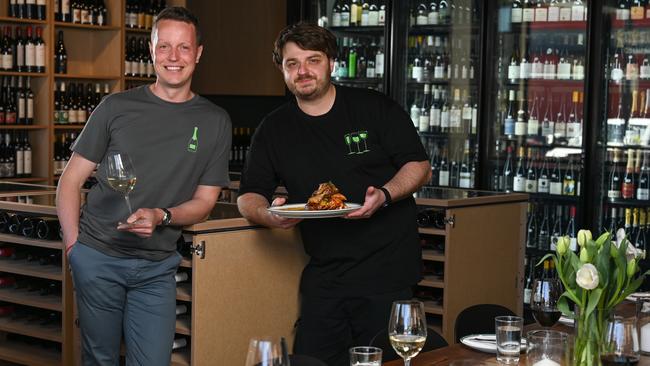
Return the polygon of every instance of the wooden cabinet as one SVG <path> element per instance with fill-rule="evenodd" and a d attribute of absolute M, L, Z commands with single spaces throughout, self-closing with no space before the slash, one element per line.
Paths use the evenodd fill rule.
<path fill-rule="evenodd" d="M 416 201 L 420 210 L 435 210 L 439 212 L 442 225 L 421 227 L 419 231 L 423 245 L 422 253 L 424 276 L 414 294 L 424 302 L 429 326 L 442 335 L 450 344 L 455 340 L 454 326 L 457 315 L 464 309 L 470 306 L 483 303 L 500 304 L 521 315 L 522 311 L 524 247 L 527 194 L 502 194 L 487 192 L 433 188 L 422 190 Z"/>

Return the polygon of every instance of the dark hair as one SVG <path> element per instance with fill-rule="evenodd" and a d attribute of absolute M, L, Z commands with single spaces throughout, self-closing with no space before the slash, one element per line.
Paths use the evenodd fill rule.
<path fill-rule="evenodd" d="M 283 48 L 289 42 L 294 42 L 301 48 L 305 50 L 321 51 L 326 54 L 328 58 L 332 59 L 336 57 L 337 49 L 336 37 L 328 30 L 315 24 L 306 22 L 299 22 L 288 26 L 281 31 L 275 41 L 273 55 L 273 60 L 277 66 L 281 66 L 283 58 Z"/>
<path fill-rule="evenodd" d="M 165 20 L 171 20 L 178 21 L 190 24 L 194 26 L 195 30 L 196 39 L 197 45 L 201 45 L 201 33 L 199 27 L 199 22 L 196 16 L 193 15 L 190 11 L 183 7 L 177 6 L 173 7 L 168 7 L 164 9 L 158 14 L 154 23 L 153 23 L 151 35 L 152 33 L 152 36 L 157 29 L 157 25 L 160 21 Z"/>

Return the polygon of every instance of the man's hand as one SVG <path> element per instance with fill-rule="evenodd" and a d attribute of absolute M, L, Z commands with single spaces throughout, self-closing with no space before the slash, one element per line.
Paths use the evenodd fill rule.
<path fill-rule="evenodd" d="M 344 216 L 344 218 L 352 219 L 356 219 L 369 218 L 382 206 L 386 199 L 384 193 L 379 189 L 371 186 L 367 188 L 367 189 L 363 205 L 362 207 Z"/>
<path fill-rule="evenodd" d="M 264 207 L 260 209 L 263 209 L 268 216 L 268 226 L 273 227 L 287 229 L 291 228 L 298 224 L 303 219 L 289 218 L 285 218 L 270 212 Z M 274 199 L 271 206 L 281 206 L 285 204 L 287 198 L 279 197 Z"/>
<path fill-rule="evenodd" d="M 117 227 L 118 230 L 131 232 L 143 238 L 151 237 L 154 230 L 162 221 L 162 210 L 158 209 L 140 208 L 126 219 L 126 223 L 120 223 Z"/>

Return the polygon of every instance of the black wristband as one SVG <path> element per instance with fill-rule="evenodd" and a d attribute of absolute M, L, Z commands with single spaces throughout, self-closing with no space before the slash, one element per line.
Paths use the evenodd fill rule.
<path fill-rule="evenodd" d="M 384 193 L 385 197 L 385 201 L 382 206 L 382 208 L 389 206 L 392 202 L 392 198 L 388 190 L 384 187 L 379 187 L 380 190 Z"/>
<path fill-rule="evenodd" d="M 172 216 L 170 211 L 166 208 L 161 208 L 161 209 L 164 213 L 164 215 L 162 219 L 161 226 L 167 226 L 171 224 L 171 222 Z"/>

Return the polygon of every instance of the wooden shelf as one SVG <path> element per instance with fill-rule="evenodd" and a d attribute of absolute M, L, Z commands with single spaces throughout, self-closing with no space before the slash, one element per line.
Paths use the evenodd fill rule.
<path fill-rule="evenodd" d="M 47 20 L 30 19 L 5 16 L 0 16 L 0 22 L 7 23 L 17 23 L 28 24 L 45 25 L 47 24 Z"/>
<path fill-rule="evenodd" d="M 435 235 L 444 236 L 446 235 L 446 231 L 444 230 L 432 228 L 419 228 L 418 231 L 421 234 Z"/>
<path fill-rule="evenodd" d="M 54 125 L 54 130 L 80 130 L 84 128 L 85 126 L 85 124 L 56 124 L 58 125 Z"/>
<path fill-rule="evenodd" d="M 422 251 L 422 258 L 425 260 L 441 262 L 445 262 L 445 256 L 444 252 L 439 251 L 430 249 L 427 249 Z"/>
<path fill-rule="evenodd" d="M 62 334 L 62 330 L 60 325 L 51 325 L 45 326 L 22 320 L 15 320 L 5 317 L 0 319 L 0 331 L 9 332 L 47 340 L 55 342 L 62 343 L 63 339 Z"/>
<path fill-rule="evenodd" d="M 179 283 L 181 284 L 177 284 L 177 292 L 176 299 L 178 300 L 187 301 L 191 301 L 191 283 Z"/>
<path fill-rule="evenodd" d="M 48 76 L 47 73 L 26 72 L 8 71 L 0 71 L 0 76 L 23 76 L 36 77 L 40 77 L 44 78 Z"/>
<path fill-rule="evenodd" d="M 77 28 L 86 30 L 107 31 L 120 31 L 122 27 L 116 26 L 103 26 L 83 24 L 65 22 L 61 22 L 57 21 L 58 22 L 54 22 L 55 27 L 68 28 Z"/>
<path fill-rule="evenodd" d="M 443 315 L 443 311 L 444 313 L 443 307 L 432 301 L 424 301 L 424 309 L 426 313 L 433 314 Z"/>
<path fill-rule="evenodd" d="M 48 125 L 0 125 L 0 130 L 44 130 L 48 129 Z"/>
<path fill-rule="evenodd" d="M 42 240 L 38 239 L 32 239 L 17 235 L 7 234 L 0 234 L 0 242 L 7 242 L 27 245 L 45 248 L 63 250 L 63 243 L 59 241 Z"/>
<path fill-rule="evenodd" d="M 444 288 L 444 281 L 438 276 L 424 276 L 424 279 L 419 282 L 418 284 L 419 286 L 437 288 Z"/>
<path fill-rule="evenodd" d="M 62 297 L 51 295 L 41 296 L 37 291 L 29 292 L 26 290 L 0 288 L 0 300 L 9 302 L 19 304 L 45 309 L 61 312 L 62 310 Z"/>
<path fill-rule="evenodd" d="M 8 341 L 0 342 L 0 359 L 24 365 L 33 366 L 59 366 L 62 364 L 60 352 L 56 350 L 46 349 L 42 347 L 18 342 Z"/>
<path fill-rule="evenodd" d="M 30 262 L 23 260 L 2 259 L 0 262 L 0 271 L 5 272 L 52 280 L 61 281 L 63 280 L 63 274 L 62 267 L 54 265 L 42 265 L 37 262 Z"/>
<path fill-rule="evenodd" d="M 179 334 L 190 335 L 191 335 L 191 319 L 189 315 L 180 315 L 182 316 L 177 316 L 176 323 L 176 328 L 175 332 Z"/>
<path fill-rule="evenodd" d="M 67 74 L 57 74 L 59 73 L 55 74 L 54 75 L 55 78 L 68 79 L 75 79 L 98 80 L 114 80 L 118 81 L 122 78 L 120 76 L 106 75 L 99 75 L 79 74 L 75 74 L 71 73 Z"/>
<path fill-rule="evenodd" d="M 48 178 L 44 177 L 29 177 L 25 178 L 5 178 L 1 180 L 0 181 L 1 183 L 2 181 L 9 182 L 20 182 L 24 183 L 37 182 L 43 182 L 48 180 Z"/>
<path fill-rule="evenodd" d="M 172 352 L 172 354 L 170 366 L 189 366 L 191 358 L 190 357 L 190 350 L 188 349 L 182 349 L 184 350 L 176 351 Z"/>

